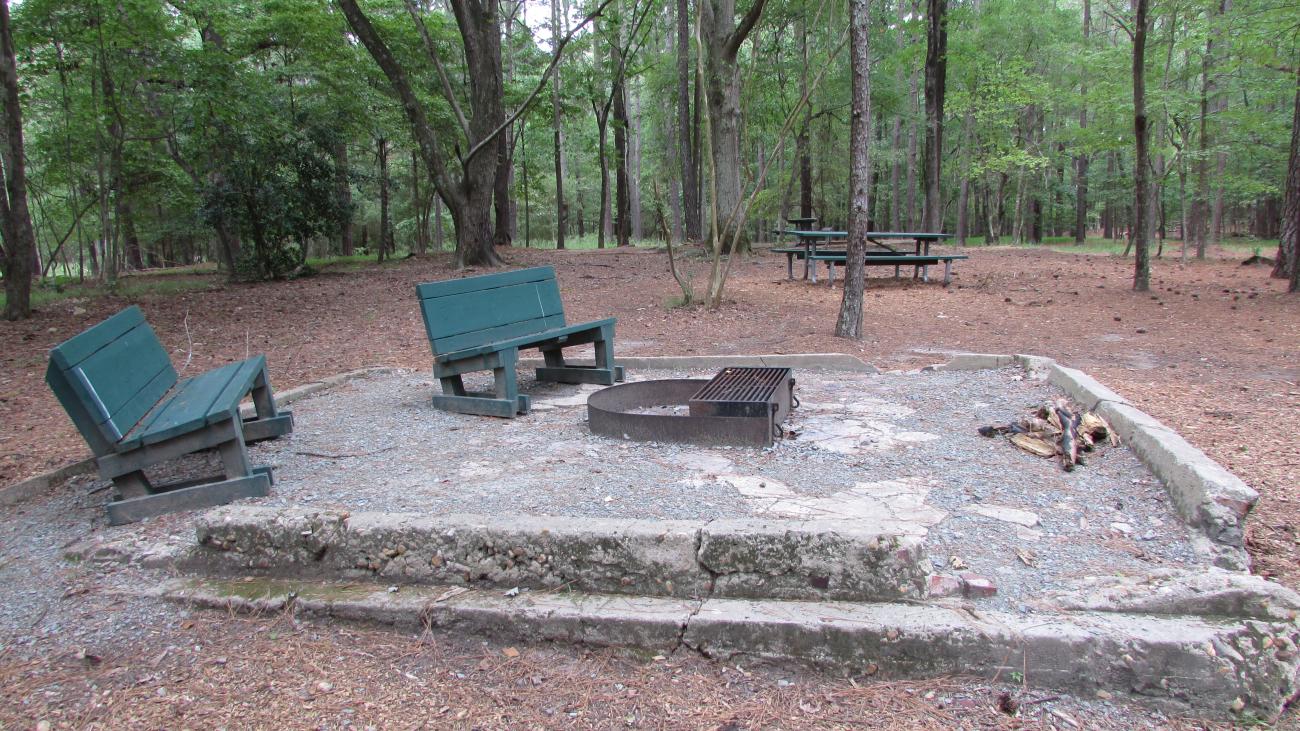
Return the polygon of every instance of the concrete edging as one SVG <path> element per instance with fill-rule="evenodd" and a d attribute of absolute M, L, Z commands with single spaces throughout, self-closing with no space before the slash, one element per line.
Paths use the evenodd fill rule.
<path fill-rule="evenodd" d="M 633 520 L 523 515 L 429 515 L 413 513 L 348 512 L 232 505 L 211 509 L 196 518 L 197 546 L 179 561 L 180 569 L 230 575 L 296 576 L 336 580 L 373 580 L 420 584 L 443 583 L 511 588 L 524 587 L 685 598 L 712 596 L 863 601 L 893 601 L 926 597 L 931 567 L 919 538 L 860 531 L 848 523 L 827 528 L 802 522 L 747 519 L 700 521 Z"/>
<path fill-rule="evenodd" d="M 470 632 L 505 641 L 556 641 L 639 648 L 668 654 L 683 648 L 723 661 L 741 655 L 780 661 L 799 661 L 844 672 L 889 678 L 960 674 L 1091 695 L 1100 690 L 1144 698 L 1175 710 L 1224 719 L 1249 718 L 1276 719 L 1298 692 L 1296 648 L 1300 633 L 1295 623 L 1085 612 L 1025 616 L 1002 612 L 971 613 L 958 607 L 889 603 L 794 602 L 712 598 L 694 602 L 673 598 L 552 592 L 504 593 L 433 586 L 394 586 L 277 581 L 181 579 L 155 591 L 168 600 L 201 607 L 257 613 L 285 612 L 419 630 L 431 628 Z"/>
<path fill-rule="evenodd" d="M 43 494 L 70 477 L 93 473 L 96 469 L 96 462 L 93 456 L 74 463 L 27 478 L 19 482 L 0 488 L 0 506 L 12 505 L 23 500 Z M 275 398 L 277 407 L 286 405 L 319 391 L 356 378 L 374 374 L 392 373 L 403 369 L 388 367 L 371 367 L 348 372 L 317 381 L 306 383 L 276 394 Z M 252 415 L 251 406 L 246 415 Z"/>
<path fill-rule="evenodd" d="M 1015 365 L 1065 391 L 1072 399 L 1106 419 L 1121 438 L 1165 486 L 1178 514 L 1209 540 L 1208 550 L 1217 566 L 1234 570 L 1249 571 L 1249 557 L 1244 547 L 1245 520 L 1259 497 L 1256 491 L 1167 426 L 1137 408 L 1117 393 L 1082 371 L 1060 365 L 1050 358 L 1019 354 L 1013 355 L 968 353 L 953 355 L 948 362 L 927 367 L 930 371 L 995 369 Z"/>

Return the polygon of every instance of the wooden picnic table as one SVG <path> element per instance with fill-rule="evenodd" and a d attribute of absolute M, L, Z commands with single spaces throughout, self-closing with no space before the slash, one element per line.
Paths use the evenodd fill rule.
<path fill-rule="evenodd" d="M 785 253 L 787 257 L 787 279 L 793 279 L 793 258 L 798 255 L 804 262 L 804 279 L 810 279 L 815 283 L 817 279 L 816 269 L 811 257 L 816 256 L 819 242 L 831 243 L 840 242 L 847 242 L 848 232 L 829 230 L 784 230 L 777 233 L 792 235 L 797 239 L 795 246 L 775 249 L 779 253 Z M 914 242 L 913 256 L 929 256 L 931 243 L 953 237 L 952 234 L 927 232 L 868 232 L 864 235 L 867 241 L 893 254 L 904 254 L 887 241 L 910 240 Z M 926 265 L 917 265 L 918 273 Z M 924 276 L 927 272 L 920 272 Z"/>

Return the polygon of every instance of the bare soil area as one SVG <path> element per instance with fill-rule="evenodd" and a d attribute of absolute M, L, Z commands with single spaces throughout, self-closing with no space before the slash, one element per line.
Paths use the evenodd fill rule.
<path fill-rule="evenodd" d="M 1263 494 L 1249 527 L 1248 544 L 1258 572 L 1300 589 L 1300 441 L 1293 436 L 1300 403 L 1300 302 L 1261 269 L 1225 257 L 1204 262 L 1155 261 L 1150 294 L 1131 291 L 1131 261 L 1114 257 L 1004 248 L 970 249 L 951 286 L 885 278 L 879 269 L 868 271 L 866 339 L 859 344 L 832 336 L 841 289 L 785 278 L 785 257 L 763 254 L 736 262 L 722 308 L 669 307 L 678 294 L 662 250 L 505 251 L 511 266 L 555 265 L 570 320 L 618 317 L 616 352 L 641 355 L 827 352 L 850 352 L 882 368 L 909 369 L 944 360 L 951 351 L 1040 354 L 1087 371 L 1186 437 Z M 396 640 L 324 626 L 279 627 L 273 619 L 169 622 L 110 647 L 77 647 L 57 633 L 41 632 L 35 615 L 31 648 L 0 648 L 1 726 L 45 719 L 80 727 L 346 726 L 525 726 L 721 728 L 836 726 L 894 718 L 894 727 L 949 728 L 957 716 L 973 727 L 1072 728 L 1069 722 L 1042 711 L 1013 718 L 996 710 L 995 691 L 985 687 L 954 717 L 953 693 L 933 684 L 853 684 L 816 678 L 782 682 L 780 673 L 758 680 L 691 660 L 667 672 L 662 661 L 634 662 L 615 654 L 555 649 L 562 659 L 504 655 L 490 644 L 468 650 L 447 638 Z M 283 388 L 368 365 L 429 369 L 429 352 L 412 289 L 417 282 L 483 273 L 452 270 L 448 254 L 347 271 L 331 271 L 295 282 L 228 286 L 213 278 L 210 290 L 138 300 L 180 369 L 190 374 L 259 352 L 267 354 L 274 386 Z M 48 348 L 131 303 L 119 298 L 71 299 L 47 305 L 30 321 L 0 324 L 0 486 L 89 455 L 86 447 L 42 381 Z M 96 595 L 78 568 L 51 575 L 66 594 L 53 600 L 93 622 L 114 621 L 113 601 Z M 1090 729 L 1111 725 L 1107 708 L 1061 707 Z M 266 701 L 231 713 L 248 689 L 264 689 Z M 1122 716 L 1115 727 L 1168 722 L 1140 714 Z M 9 516 L 21 522 L 49 512 L 20 505 Z M 689 266 L 701 288 L 708 270 L 698 259 Z M 193 645 L 203 645 L 202 660 L 181 661 Z M 256 671 L 230 672 L 240 658 Z M 6 559 L 22 551 L 10 543 Z"/>

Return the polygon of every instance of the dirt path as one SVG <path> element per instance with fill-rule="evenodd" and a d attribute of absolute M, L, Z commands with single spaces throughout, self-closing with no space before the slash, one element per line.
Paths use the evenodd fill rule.
<path fill-rule="evenodd" d="M 883 278 L 881 269 L 869 271 L 866 338 L 861 344 L 838 339 L 831 334 L 842 291 L 800 281 L 786 282 L 784 257 L 763 255 L 736 263 L 724 306 L 715 311 L 667 306 L 679 293 L 666 269 L 664 253 L 645 250 L 586 252 L 511 250 L 505 254 L 513 266 L 555 265 L 571 321 L 617 316 L 619 353 L 632 354 L 851 352 L 883 368 L 911 368 L 942 360 L 949 351 L 1041 353 L 1087 371 L 1175 429 L 1262 493 L 1247 539 L 1258 572 L 1300 589 L 1300 442 L 1293 433 L 1300 406 L 1300 302 L 1261 268 L 1245 268 L 1226 258 L 1200 263 L 1154 262 L 1152 293 L 1130 291 L 1131 263 L 1116 257 L 996 248 L 971 250 L 951 288 Z M 457 276 L 445 254 L 284 283 L 225 286 L 213 277 L 209 290 L 138 300 L 179 366 L 191 373 L 260 352 L 266 353 L 278 389 L 370 364 L 430 368 L 428 348 L 412 292 L 415 283 Z M 46 306 L 30 321 L 0 324 L 0 485 L 88 456 L 88 451 L 42 381 L 48 348 L 130 303 L 119 298 L 67 299 Z M 347 630 L 292 630 L 294 652 L 328 663 L 352 638 Z M 53 683 L 79 661 L 55 658 L 38 675 Z M 215 643 L 237 653 L 238 637 L 213 629 Z M 702 703 L 726 681 L 714 678 L 696 688 Z M 751 710 L 742 717 L 761 720 L 769 710 L 722 696 Z M 84 718 L 127 718 L 125 710 L 98 716 L 77 705 Z M 215 696 L 202 696 L 203 672 L 189 689 L 212 706 Z M 690 266 L 699 288 L 708 273 L 698 260 Z M 174 627 L 157 642 L 184 642 Z M 5 674 L 25 672 L 23 665 L 4 660 Z M 152 640 L 132 645 L 132 653 L 152 651 Z M 888 708 L 885 700 L 855 706 L 861 710 Z M 676 681 L 667 676 L 655 682 L 663 693 Z M 921 728 L 939 717 L 909 716 Z M 371 660 L 357 660 L 358 673 L 370 672 Z M 502 686 L 493 680 L 486 685 L 489 697 Z M 801 691 L 788 700 L 812 703 Z M 414 685 L 402 699 L 419 698 Z"/>

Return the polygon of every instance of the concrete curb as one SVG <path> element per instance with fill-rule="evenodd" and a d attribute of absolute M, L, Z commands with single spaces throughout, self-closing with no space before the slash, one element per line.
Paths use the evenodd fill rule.
<path fill-rule="evenodd" d="M 685 598 L 712 596 L 868 601 L 892 601 L 925 597 L 931 568 L 918 538 L 861 532 L 849 524 L 830 527 L 793 521 L 743 520 L 683 521 L 626 520 L 522 515 L 429 515 L 410 513 L 354 513 L 233 505 L 208 510 L 196 519 L 197 546 L 179 562 L 182 569 L 220 574 L 308 577 L 335 580 L 377 580 L 419 584 L 446 583 L 503 588 L 524 587 Z"/>
<path fill-rule="evenodd" d="M 95 458 L 88 458 L 26 479 L 0 489 L 0 506 L 12 505 L 32 497 L 46 493 L 54 487 L 71 477 L 95 472 L 96 468 Z"/>
<path fill-rule="evenodd" d="M 19 482 L 0 488 L 0 506 L 11 505 L 21 501 L 47 492 L 70 477 L 86 474 L 94 473 L 96 469 L 96 460 L 92 457 L 23 480 Z M 353 379 L 370 375 L 397 372 L 403 369 L 389 367 L 373 367 L 356 370 L 317 381 L 311 382 L 277 393 L 275 398 L 277 406 L 284 406 L 319 391 Z M 252 415 L 251 406 L 245 415 Z"/>
<path fill-rule="evenodd" d="M 957 607 L 898 604 L 862 604 L 716 599 L 693 602 L 676 599 L 525 591 L 512 599 L 497 591 L 454 591 L 446 587 L 315 584 L 302 582 L 182 580 L 163 586 L 158 594 L 170 600 L 203 607 L 250 612 L 282 612 L 419 629 L 424 627 L 468 631 L 507 641 L 558 641 L 641 648 L 666 654 L 685 647 L 712 658 L 754 656 L 777 661 L 800 661 L 831 669 L 886 678 L 962 674 L 1009 681 L 1015 672 L 1025 684 L 1091 695 L 1098 691 L 1138 695 L 1176 710 L 1227 719 L 1256 717 L 1272 721 L 1299 692 L 1296 648 L 1300 631 L 1294 622 L 1231 621 L 1109 613 L 1018 614 L 983 612 L 978 615 Z"/>
<path fill-rule="evenodd" d="M 1245 520 L 1258 499 L 1257 492 L 1168 427 L 1135 407 L 1120 395 L 1082 371 L 1062 366 L 1049 358 L 1028 355 L 954 354 L 948 362 L 925 367 L 927 371 L 995 369 L 1017 364 L 1030 375 L 1044 377 L 1084 407 L 1095 411 L 1109 422 L 1120 437 L 1165 486 L 1176 510 L 1186 523 L 1202 533 L 1209 541 L 1198 548 L 1208 554 L 1219 568 L 1247 571 L 1251 563 L 1244 547 Z"/>
<path fill-rule="evenodd" d="M 879 369 L 850 354 L 833 353 L 805 354 L 725 355 L 675 356 L 624 356 L 615 358 L 616 363 L 630 369 L 687 370 L 702 370 L 722 368 L 731 366 L 742 367 L 784 367 L 823 370 L 833 370 L 872 373 L 879 373 Z M 519 360 L 520 366 L 537 367 L 544 364 L 541 358 L 524 358 Z"/>

